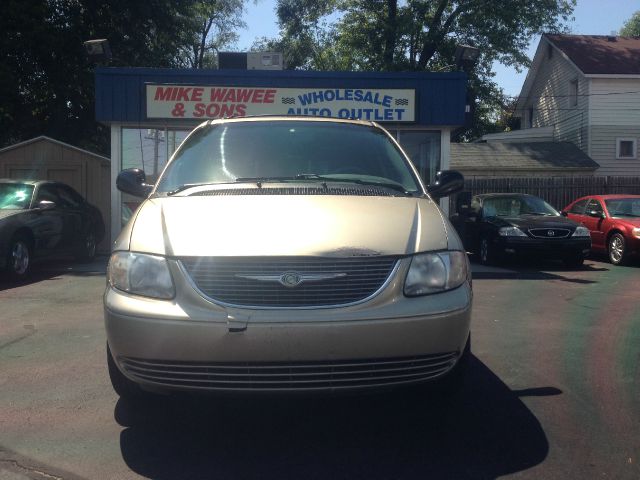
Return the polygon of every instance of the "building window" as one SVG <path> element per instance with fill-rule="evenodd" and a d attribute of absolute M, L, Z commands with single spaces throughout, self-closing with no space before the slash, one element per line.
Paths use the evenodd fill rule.
<path fill-rule="evenodd" d="M 529 128 L 533 128 L 534 124 L 533 126 L 534 111 L 533 107 L 532 107 L 528 109 L 528 124 Z"/>
<path fill-rule="evenodd" d="M 145 172 L 147 183 L 154 184 L 172 154 L 191 130 L 177 130 L 162 128 L 136 128 L 122 127 L 122 136 L 121 169 L 138 168 Z M 141 202 L 138 198 L 122 193 L 122 203 L 121 208 L 122 218 L 123 227 Z"/>
<path fill-rule="evenodd" d="M 635 138 L 617 138 L 616 141 L 616 159 L 635 159 L 637 156 L 637 142 Z"/>
<path fill-rule="evenodd" d="M 569 105 L 570 107 L 574 107 L 578 105 L 578 79 L 570 81 L 569 86 Z"/>
<path fill-rule="evenodd" d="M 439 132 L 415 130 L 400 130 L 398 133 L 398 141 L 420 174 L 425 183 L 430 184 L 434 179 L 436 174 L 440 169 L 440 164 L 441 148 L 440 141 L 441 137 Z"/>
<path fill-rule="evenodd" d="M 548 59 L 551 59 L 553 56 L 553 47 L 550 43 L 547 47 L 547 55 Z"/>

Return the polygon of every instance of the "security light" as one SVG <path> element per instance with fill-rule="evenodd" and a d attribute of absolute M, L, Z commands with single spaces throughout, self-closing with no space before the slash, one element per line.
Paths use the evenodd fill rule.
<path fill-rule="evenodd" d="M 477 61 L 480 55 L 480 50 L 475 47 L 467 45 L 457 45 L 455 53 L 455 60 L 456 66 L 461 67 L 465 69 L 473 67 Z"/>
<path fill-rule="evenodd" d="M 95 61 L 107 61 L 111 59 L 112 55 L 108 41 L 105 39 L 96 39 L 94 40 L 85 41 L 84 44 L 85 49 L 89 58 Z"/>

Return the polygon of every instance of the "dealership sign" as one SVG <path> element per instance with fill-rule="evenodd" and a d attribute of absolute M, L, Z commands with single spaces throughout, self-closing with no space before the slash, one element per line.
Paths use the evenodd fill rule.
<path fill-rule="evenodd" d="M 380 122 L 415 122 L 415 90 L 411 89 L 291 88 L 171 85 L 156 85 L 146 84 L 146 113 L 148 119 L 207 119 L 237 117 L 260 115 L 298 115 L 369 120 Z"/>

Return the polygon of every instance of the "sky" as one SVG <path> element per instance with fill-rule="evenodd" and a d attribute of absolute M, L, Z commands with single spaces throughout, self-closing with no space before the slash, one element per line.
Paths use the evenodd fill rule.
<path fill-rule="evenodd" d="M 619 30 L 627 19 L 640 9 L 640 0 L 578 0 L 573 14 L 574 20 L 567 24 L 572 34 L 598 35 L 608 35 Z M 248 28 L 240 33 L 240 37 L 236 49 L 243 51 L 248 50 L 256 38 L 265 37 L 277 37 L 278 33 L 277 18 L 275 12 L 275 0 L 248 1 L 245 18 Z M 526 69 L 519 73 L 512 68 L 504 66 L 496 62 L 493 69 L 496 73 L 495 80 L 507 95 L 517 96 L 519 93 L 526 76 Z M 531 59 L 534 54 L 539 41 L 539 35 L 531 39 L 528 54 Z"/>

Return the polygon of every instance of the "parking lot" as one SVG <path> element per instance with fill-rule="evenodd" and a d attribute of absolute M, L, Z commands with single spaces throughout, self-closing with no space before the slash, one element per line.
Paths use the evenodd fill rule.
<path fill-rule="evenodd" d="M 106 259 L 87 265 L 56 263 L 41 267 L 27 285 L 0 284 L 0 479 L 191 478 L 239 479 L 264 478 L 326 479 L 331 478 L 393 479 L 416 478 L 640 478 L 640 293 L 640 264 L 616 268 L 600 259 L 587 259 L 583 268 L 569 269 L 555 263 L 494 268 L 474 266 L 473 360 L 463 387 L 453 398 L 430 391 L 403 390 L 359 397 L 303 398 L 166 398 L 142 412 L 131 411 L 112 391 L 107 375 L 101 299 Z"/>

